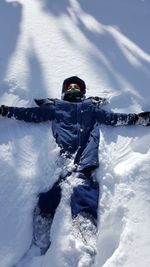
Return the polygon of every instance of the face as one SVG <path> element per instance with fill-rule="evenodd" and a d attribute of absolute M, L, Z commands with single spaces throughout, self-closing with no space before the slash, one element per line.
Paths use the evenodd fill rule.
<path fill-rule="evenodd" d="M 68 101 L 73 102 L 81 101 L 81 100 L 83 97 L 81 90 L 79 85 L 75 83 L 71 83 L 67 88 L 64 95 L 63 99 Z"/>
<path fill-rule="evenodd" d="M 79 92 L 81 91 L 81 90 L 78 84 L 73 83 L 69 85 L 67 89 L 67 92 L 70 92 L 71 90 L 75 90 Z"/>

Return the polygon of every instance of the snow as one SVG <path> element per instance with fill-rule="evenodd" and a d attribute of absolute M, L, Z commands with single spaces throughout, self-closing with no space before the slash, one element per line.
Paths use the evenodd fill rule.
<path fill-rule="evenodd" d="M 116 0 L 97 0 L 93 1 L 61 0 L 61 2 L 44 0 L 0 0 L 0 104 L 19 106 L 35 106 L 33 99 L 42 97 L 60 97 L 62 81 L 69 76 L 77 75 L 85 80 L 87 85 L 87 96 L 95 95 L 108 97 L 110 103 L 105 108 L 121 112 L 138 112 L 150 109 L 149 103 L 150 65 L 150 38 L 147 30 L 150 23 L 150 0 L 128 0 L 124 1 Z M 54 267 L 87 266 L 88 258 L 85 252 L 83 244 L 73 239 L 71 232 L 71 218 L 69 204 L 69 198 L 70 188 L 66 187 L 62 201 L 57 211 L 52 228 L 52 245 L 44 256 L 39 256 L 39 252 L 35 248 L 23 258 L 30 246 L 32 238 L 32 213 L 37 201 L 39 192 L 45 191 L 56 181 L 62 168 L 58 161 L 59 150 L 56 145 L 51 132 L 51 123 L 29 124 L 4 118 L 0 118 L 0 218 L 0 267 Z M 150 135 L 149 128 L 140 126 L 132 127 L 110 127 L 102 126 L 100 130 L 101 136 L 99 156 L 100 160 L 100 167 L 97 172 L 97 178 L 100 184 L 99 217 L 99 230 L 97 244 L 98 252 L 93 267 L 150 267 L 150 226 L 149 222 L 150 210 Z"/>

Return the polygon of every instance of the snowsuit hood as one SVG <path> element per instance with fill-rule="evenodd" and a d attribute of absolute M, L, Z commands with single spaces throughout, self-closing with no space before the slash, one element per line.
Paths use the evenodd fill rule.
<path fill-rule="evenodd" d="M 68 78 L 67 78 L 63 81 L 62 88 L 62 98 L 63 100 L 64 94 L 66 91 L 66 90 L 71 83 L 75 83 L 75 84 L 79 85 L 80 89 L 81 89 L 82 95 L 84 98 L 86 91 L 86 85 L 84 81 L 85 80 L 83 80 L 77 76 L 72 76 Z"/>

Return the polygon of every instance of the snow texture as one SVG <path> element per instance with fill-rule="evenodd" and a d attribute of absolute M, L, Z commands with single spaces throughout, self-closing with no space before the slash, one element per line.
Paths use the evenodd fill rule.
<path fill-rule="evenodd" d="M 37 201 L 39 192 L 46 191 L 57 179 L 61 170 L 61 165 L 58 159 L 59 151 L 51 134 L 51 123 L 45 123 L 37 124 L 21 122 L 0 117 L 0 233 L 0 267 L 85 267 L 89 266 L 100 267 L 150 267 L 150 222 L 150 132 L 148 127 L 137 126 L 123 127 L 101 127 L 100 155 L 100 167 L 97 172 L 97 178 L 100 184 L 99 217 L 97 244 L 97 253 L 94 264 L 81 241 L 73 239 L 69 202 L 70 190 L 69 186 L 64 189 L 62 201 L 56 213 L 51 231 L 51 238 L 52 244 L 45 255 L 40 256 L 38 251 L 34 246 L 27 254 L 32 238 L 32 214 Z M 35 105 L 32 98 L 60 97 L 61 86 L 64 79 L 73 75 L 77 75 L 85 80 L 87 85 L 87 96 L 98 96 L 107 97 L 110 103 L 105 108 L 120 112 L 138 112 L 150 110 L 149 100 L 150 96 L 149 86 L 150 82 L 150 39 L 148 32 L 148 28 L 150 24 L 150 0 L 99 0 L 91 1 L 63 0 L 59 1 L 39 0 L 0 0 L 0 104 L 26 107 Z"/>

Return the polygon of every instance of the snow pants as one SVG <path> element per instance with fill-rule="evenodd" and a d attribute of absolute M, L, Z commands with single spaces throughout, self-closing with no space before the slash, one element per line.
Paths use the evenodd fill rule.
<path fill-rule="evenodd" d="M 78 173 L 77 173 L 76 177 L 79 177 L 81 182 L 76 186 L 73 188 L 73 192 L 71 196 L 71 204 L 70 202 L 72 216 L 73 218 L 77 216 L 77 215 L 81 213 L 88 217 L 91 216 L 96 220 L 97 218 L 98 201 L 99 197 L 99 186 L 98 182 L 94 179 L 93 178 L 93 174 L 94 172 L 90 168 Z M 40 193 L 39 198 L 38 206 L 40 209 L 40 214 L 44 217 L 54 217 L 56 209 L 58 206 L 60 202 L 61 198 L 61 187 L 62 179 L 59 179 L 48 192 Z"/>

